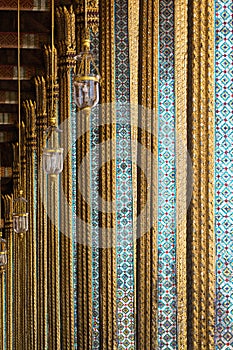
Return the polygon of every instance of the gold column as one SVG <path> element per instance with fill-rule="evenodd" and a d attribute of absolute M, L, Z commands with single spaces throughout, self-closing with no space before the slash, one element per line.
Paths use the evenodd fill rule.
<path fill-rule="evenodd" d="M 138 153 L 138 163 L 141 167 L 138 171 L 138 195 L 137 193 L 138 211 L 137 216 L 140 217 L 137 229 L 138 234 L 137 245 L 137 332 L 137 345 L 138 349 L 153 348 L 157 348 L 157 261 L 158 257 L 157 250 L 157 168 L 157 131 L 158 89 L 158 59 L 159 1 L 155 1 L 150 0 L 140 2 L 140 13 L 141 13 L 139 25 L 140 30 L 139 41 L 139 106 L 143 106 L 139 110 L 138 133 L 138 142 L 140 146 Z M 147 150 L 146 157 L 140 150 L 141 146 Z"/>
<path fill-rule="evenodd" d="M 19 299 L 20 307 L 19 311 L 20 323 L 20 330 L 18 340 L 18 346 L 22 348 L 28 349 L 27 336 L 27 330 L 28 332 L 27 326 L 28 322 L 27 305 L 28 292 L 26 283 L 27 279 L 27 269 L 26 246 L 26 233 L 22 236 L 18 236 L 16 233 L 16 246 L 18 257 L 15 261 L 15 265 L 19 265 L 18 266 Z M 26 193 L 26 131 L 25 124 L 23 121 L 21 124 L 21 175 L 22 182 L 21 185 L 24 193 Z M 17 197 L 19 195 L 17 192 Z"/>
<path fill-rule="evenodd" d="M 101 95 L 102 113 L 100 121 L 102 125 L 100 128 L 100 144 L 110 140 L 112 145 L 106 143 L 100 154 L 100 160 L 102 168 L 100 175 L 100 189 L 99 195 L 107 203 L 100 208 L 100 290 L 100 317 L 101 349 L 117 349 L 117 329 L 116 286 L 117 282 L 116 269 L 116 210 L 113 204 L 115 199 L 116 181 L 116 162 L 115 158 L 116 129 L 116 125 L 114 109 L 110 104 L 115 102 L 115 82 L 114 69 L 115 65 L 114 58 L 114 0 L 104 0 L 99 8 L 100 14 L 100 73 L 102 78 Z M 107 159 L 112 159 L 108 163 Z M 107 103 L 107 108 L 104 108 Z"/>
<path fill-rule="evenodd" d="M 37 289 L 36 260 L 36 251 L 37 233 L 35 225 L 35 208 L 37 203 L 35 203 L 35 193 L 36 189 L 35 178 L 35 152 L 36 146 L 35 123 L 35 110 L 36 106 L 35 103 L 30 100 L 23 103 L 26 119 L 26 177 L 28 180 L 26 183 L 26 197 L 28 201 L 27 205 L 29 214 L 29 229 L 26 234 L 26 252 L 27 250 L 26 259 L 27 272 L 26 289 L 26 293 L 27 321 L 26 326 L 27 334 L 27 349 L 33 349 L 37 347 Z"/>
<path fill-rule="evenodd" d="M 48 179 L 48 201 L 47 212 L 49 216 L 48 223 L 48 254 L 49 258 L 48 261 L 48 335 L 49 333 L 48 343 L 49 349 L 54 350 L 60 350 L 60 286 L 59 263 L 59 242 L 58 219 L 58 180 L 56 176 L 51 175 Z"/>
<path fill-rule="evenodd" d="M 48 295 L 48 280 L 47 276 L 48 272 L 47 231 L 47 214 L 46 210 L 47 202 L 47 186 L 46 175 L 42 169 L 41 158 L 44 145 L 43 138 L 44 140 L 44 133 L 47 127 L 47 113 L 46 109 L 47 101 L 45 79 L 42 77 L 35 77 L 36 99 L 36 130 L 37 138 L 36 136 L 37 144 L 36 148 L 37 164 L 37 200 L 36 223 L 36 229 L 38 237 L 37 251 L 38 259 L 37 258 L 38 263 L 37 300 L 37 341 L 38 349 L 46 349 L 48 346 L 48 301 L 47 303 Z"/>
<path fill-rule="evenodd" d="M 191 138 L 190 148 L 193 166 L 193 195 L 191 205 L 191 223 L 189 226 L 189 239 L 191 251 L 191 263 L 189 270 L 192 277 L 189 282 L 192 291 L 190 296 L 192 301 L 191 309 L 189 315 L 192 324 L 190 342 L 189 346 L 196 350 L 214 349 L 214 323 L 215 315 L 214 310 L 215 288 L 215 275 L 214 256 L 215 248 L 214 225 L 214 69 L 215 65 L 214 60 L 214 1 L 201 0 L 201 1 L 194 0 L 192 9 L 191 26 L 191 34 L 190 45 L 191 53 L 190 57 L 191 61 L 189 79 L 191 88 L 189 125 Z"/>
<path fill-rule="evenodd" d="M 60 271 L 59 262 L 60 246 L 59 220 L 59 208 L 58 177 L 55 175 L 49 175 L 47 178 L 47 200 L 48 226 L 47 225 L 48 233 L 48 303 L 48 347 L 52 350 L 59 350 L 61 346 L 60 341 L 61 334 L 60 332 L 61 328 L 60 311 Z M 56 82 L 57 80 L 57 52 L 56 47 L 52 48 L 48 46 L 44 48 L 44 54 L 46 65 L 47 101 L 48 115 L 51 116 L 51 101 L 54 96 L 54 112 L 56 120 L 58 120 L 57 110 L 58 108 L 58 86 Z M 54 76 L 52 76 L 52 60 L 54 56 Z M 52 78 L 54 81 L 54 91 L 52 94 Z"/>
<path fill-rule="evenodd" d="M 187 192 L 187 124 L 186 120 L 187 116 L 187 40 L 187 13 L 188 7 L 187 0 L 180 0 L 175 3 L 174 13 L 175 41 L 175 77 L 176 121 L 176 213 L 177 241 L 177 291 L 178 313 L 177 317 L 178 327 L 178 349 L 187 349 L 187 310 L 186 261 L 186 240 L 187 234 L 186 230 Z"/>
<path fill-rule="evenodd" d="M 139 48 L 139 39 L 138 41 L 139 33 L 139 14 L 140 0 L 128 0 L 128 20 L 129 36 L 128 34 L 129 40 L 129 49 L 130 71 L 130 103 L 133 108 L 138 106 L 138 70 Z M 137 119 L 133 120 L 133 125 L 136 125 Z M 130 117 L 133 118 L 134 114 Z"/>
<path fill-rule="evenodd" d="M 1 270 L 0 271 L 0 350 L 4 350 L 5 346 L 4 345 L 5 325 L 4 309 L 5 307 L 5 272 Z"/>
<path fill-rule="evenodd" d="M 5 344 L 6 328 L 7 324 L 6 319 L 6 312 L 5 314 L 6 308 L 6 301 L 5 287 L 6 277 L 5 275 L 7 266 L 1 266 L 0 269 L 0 349 L 3 350 L 5 349 Z M 5 253 L 2 250 L 3 247 L 1 242 L 1 251 L 0 253 Z M 2 226 L 1 227 L 1 233 L 0 238 L 3 239 L 2 234 Z M 2 212 L 1 215 L 1 226 L 3 223 L 2 216 Z M 4 200 L 4 198 L 1 194 L 0 198 L 1 202 L 3 197 Z M 4 250 L 7 248 L 5 244 L 4 245 Z"/>
<path fill-rule="evenodd" d="M 14 275 L 13 268 L 13 223 L 12 219 L 13 215 L 13 195 L 6 195 L 3 197 L 4 203 L 4 207 L 5 229 L 5 233 L 7 240 L 7 257 L 6 280 L 6 316 L 7 314 L 6 323 L 6 327 L 7 349 L 12 350 L 13 348 L 13 273 Z"/>
<path fill-rule="evenodd" d="M 77 336 L 80 349 L 92 349 L 92 259 L 91 236 L 91 231 L 90 227 L 91 223 L 90 190 L 91 185 L 90 172 L 90 165 L 85 157 L 90 154 L 90 109 L 85 109 L 87 110 L 77 112 L 77 127 L 76 131 L 78 135 L 76 145 L 77 152 L 76 165 L 77 182 L 76 197 L 76 208 L 78 221 L 76 229 L 77 269 L 77 292 L 78 298 L 77 302 L 78 308 L 78 323 Z M 84 23 L 81 18 L 83 14 L 84 7 L 77 6 L 76 11 L 76 23 L 78 23 L 76 30 L 76 39 L 78 53 L 81 51 L 81 40 L 83 32 L 83 25 Z M 84 166 L 81 167 L 83 161 Z M 81 14 L 80 20 L 78 19 Z"/>
<path fill-rule="evenodd" d="M 20 281 L 19 246 L 19 241 L 17 236 L 14 232 L 13 239 L 13 263 L 14 267 L 13 274 L 13 284 L 14 288 L 13 301 L 13 326 L 14 330 L 13 337 L 13 348 L 20 348 L 23 337 L 23 331 L 21 327 L 20 308 Z M 13 146 L 14 155 L 13 170 L 13 198 L 17 198 L 19 189 L 19 168 L 18 147 L 18 143 Z"/>
<path fill-rule="evenodd" d="M 81 118 L 78 116 L 76 124 L 76 135 L 81 135 L 77 138 L 76 145 L 76 209 L 76 214 L 78 221 L 76 225 L 76 244 L 77 266 L 77 275 L 75 276 L 77 280 L 77 297 L 78 295 L 77 303 L 77 341 L 81 350 L 87 349 L 91 348 L 91 341 L 92 337 L 90 333 L 89 325 L 86 316 L 88 313 L 92 315 L 92 306 L 90 309 L 90 305 L 84 304 L 84 297 L 83 291 L 86 286 L 86 282 L 84 279 L 83 275 L 86 276 L 86 270 L 85 253 L 86 247 L 82 246 L 86 236 L 83 222 L 85 222 L 85 202 L 81 192 L 82 186 L 81 181 L 79 181 L 80 175 L 78 178 L 79 170 L 79 166 L 82 161 L 83 148 L 85 147 L 85 142 L 84 138 L 89 138 L 85 135 L 82 135 L 82 130 Z M 82 47 L 81 43 L 82 37 L 82 31 L 84 27 L 83 17 L 84 7 L 84 2 L 80 1 L 75 7 L 76 19 L 76 42 L 77 52 L 80 52 Z M 90 184 L 86 178 L 87 186 Z"/>
<path fill-rule="evenodd" d="M 89 203 L 90 203 L 90 165 L 85 157 L 90 151 L 90 131 L 84 132 L 85 130 L 89 130 L 90 114 L 90 109 L 83 110 L 85 111 L 80 112 L 77 121 L 77 127 L 78 131 L 82 136 L 79 137 L 77 141 L 77 215 L 78 219 L 77 228 L 77 265 L 78 274 L 77 278 L 78 282 L 78 323 L 78 341 L 81 349 L 92 349 L 92 272 L 91 249 L 91 232 L 90 228 L 91 220 L 91 215 Z"/>
<path fill-rule="evenodd" d="M 60 201 L 60 228 L 61 232 L 60 243 L 60 260 L 61 286 L 61 328 L 62 348 L 67 349 L 74 349 L 74 304 L 73 281 L 73 247 L 72 226 L 72 164 L 71 115 L 71 73 L 75 66 L 75 15 L 72 6 L 69 10 L 65 7 L 61 7 L 56 10 L 56 15 L 58 31 L 58 74 L 60 85 L 59 97 L 60 124 L 64 123 L 62 127 L 63 131 L 61 136 L 62 140 L 62 145 L 66 156 L 64 160 L 63 169 L 61 176 L 61 187 L 62 197 Z"/>
<path fill-rule="evenodd" d="M 81 349 L 92 349 L 92 324 L 93 320 L 92 309 L 92 254 L 91 209 L 91 178 L 89 158 L 90 150 L 90 127 L 91 109 L 86 109 L 82 111 L 78 111 L 77 118 L 77 161 L 76 165 L 77 171 L 77 190 L 76 198 L 77 216 L 78 220 L 77 225 L 77 277 L 78 313 L 78 343 Z M 76 41 L 77 51 L 81 52 L 81 43 L 84 26 L 84 1 L 76 1 Z M 98 16 L 98 0 L 94 1 L 87 1 L 87 21 L 88 27 L 97 30 Z"/>

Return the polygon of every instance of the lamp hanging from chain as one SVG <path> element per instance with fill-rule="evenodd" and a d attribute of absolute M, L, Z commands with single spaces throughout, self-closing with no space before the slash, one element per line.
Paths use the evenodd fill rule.
<path fill-rule="evenodd" d="M 27 230 L 28 232 L 28 214 L 26 210 L 27 202 L 27 201 L 23 196 L 23 191 L 22 188 L 19 192 L 19 197 L 14 200 L 14 205 L 13 224 L 13 228 L 16 233 L 22 236 Z"/>
<path fill-rule="evenodd" d="M 20 96 L 21 92 L 20 75 L 20 0 L 18 0 L 18 112 L 19 134 L 19 197 L 14 200 L 13 226 L 14 232 L 18 234 L 22 237 L 28 230 L 28 214 L 26 209 L 26 205 L 27 201 L 23 196 L 22 184 L 21 163 L 21 101 Z"/>
<path fill-rule="evenodd" d="M 1 177 L 2 172 L 1 171 L 0 178 L 0 272 L 4 272 L 6 268 L 7 262 L 7 251 L 6 244 L 7 244 L 5 239 L 3 239 L 2 234 L 3 225 L 4 225 L 2 218 L 1 193 Z M 0 170 L 1 168 L 1 150 L 0 152 Z"/>
<path fill-rule="evenodd" d="M 91 41 L 90 40 L 90 33 L 88 28 L 87 19 L 87 0 L 85 0 L 84 3 L 85 21 L 85 25 L 82 42 L 82 51 L 74 58 L 78 61 L 77 74 L 74 79 L 74 97 L 76 105 L 80 109 L 90 109 L 94 107 L 98 104 L 99 100 L 99 94 L 100 76 L 98 68 L 95 62 L 95 60 L 90 48 Z"/>
<path fill-rule="evenodd" d="M 54 95 L 54 79 L 55 75 L 54 68 L 55 64 L 54 59 L 55 61 L 54 42 L 54 0 L 52 0 L 51 5 L 51 10 L 52 16 L 51 20 L 52 24 L 52 42 L 51 46 L 52 46 L 51 79 L 51 107 L 50 114 L 48 122 L 48 128 L 46 131 L 46 145 L 43 150 L 42 159 L 43 170 L 49 175 L 57 175 L 62 172 L 63 168 L 63 148 L 58 146 L 59 142 L 59 133 L 63 131 L 57 127 L 56 112 L 55 113 Z"/>

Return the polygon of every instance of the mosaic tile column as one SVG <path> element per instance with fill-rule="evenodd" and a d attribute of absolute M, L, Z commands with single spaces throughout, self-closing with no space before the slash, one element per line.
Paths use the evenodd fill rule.
<path fill-rule="evenodd" d="M 186 100 L 187 88 L 187 79 L 186 75 L 187 65 L 187 1 L 175 1 L 166 0 L 159 3 L 159 35 L 158 76 L 158 349 L 187 349 L 186 280 L 186 211 L 187 191 L 186 187 L 187 167 L 187 131 L 186 122 L 187 104 Z"/>
<path fill-rule="evenodd" d="M 92 180 L 91 188 L 92 222 L 92 291 L 93 295 L 92 299 L 93 315 L 92 323 L 93 327 L 93 332 L 92 336 L 93 340 L 93 348 L 99 348 L 100 346 L 100 277 L 100 264 L 99 255 L 100 251 L 99 246 L 99 206 L 98 199 L 100 187 L 99 186 L 99 140 L 100 131 L 99 122 L 99 114 L 100 110 L 97 106 L 91 113 L 90 129 L 91 127 L 91 182 Z M 96 54 L 97 65 L 99 65 L 99 31 L 95 32 L 91 31 L 91 50 Z"/>
<path fill-rule="evenodd" d="M 173 1 L 168 0 L 160 2 L 159 23 L 160 46 L 159 63 L 159 96 L 158 141 L 158 152 L 159 156 L 158 161 L 158 235 L 158 331 L 158 349 L 177 349 L 177 287 L 176 254 L 177 235 L 176 226 L 176 187 L 175 180 L 176 178 L 175 147 L 176 140 L 175 135 L 175 75 L 174 69 L 175 65 L 174 39 L 174 8 Z"/>
<path fill-rule="evenodd" d="M 106 349 L 139 349 L 152 348 L 171 349 L 176 348 L 186 349 L 186 316 L 185 311 L 186 299 L 185 278 L 186 274 L 185 247 L 185 238 L 186 233 L 185 216 L 186 183 L 185 152 L 176 158 L 176 152 L 180 152 L 178 140 L 186 147 L 186 101 L 184 97 L 187 86 L 186 78 L 187 28 L 187 5 L 185 1 L 180 1 L 174 7 L 171 1 L 158 2 L 150 1 L 114 1 L 106 0 L 100 9 L 100 33 L 91 32 L 92 48 L 100 59 L 99 65 L 102 78 L 101 93 L 101 107 L 92 111 L 90 122 L 90 135 L 80 142 L 78 148 L 81 152 L 83 146 L 90 155 L 91 206 L 91 210 L 92 278 L 92 328 L 81 319 L 79 325 L 82 335 L 79 346 Z M 85 314 L 89 301 L 83 298 L 79 300 L 78 317 Z M 147 150 L 146 157 L 136 151 L 133 146 L 135 141 Z M 80 259 L 79 268 L 87 267 L 88 263 L 80 249 Z M 160 294 L 161 299 L 158 310 L 158 297 L 157 293 L 158 277 L 163 287 Z M 159 189 L 161 197 L 167 204 L 159 207 L 157 201 Z M 133 161 L 139 162 L 143 168 L 135 171 Z M 81 214 L 82 202 L 76 201 L 77 212 Z M 160 256 L 162 265 L 158 270 L 158 256 Z M 135 238 L 135 227 L 137 227 L 138 239 L 137 244 Z M 80 278 L 80 286 L 87 282 Z M 158 128 L 158 114 L 160 119 L 160 132 Z M 158 175 L 162 186 L 158 188 Z M 183 214 L 178 216 L 176 208 Z M 159 156 L 160 168 L 156 162 Z M 140 216 L 146 204 L 146 211 Z M 158 215 L 161 219 L 159 230 Z M 162 247 L 158 248 L 158 238 Z M 135 212 L 138 219 L 135 225 Z M 163 100 L 160 107 L 158 99 Z M 139 70 L 136 64 L 140 61 Z M 176 174 L 176 166 L 180 169 Z M 102 199 L 106 202 L 102 206 Z"/>
<path fill-rule="evenodd" d="M 229 350 L 233 348 L 233 284 L 232 280 L 233 276 L 233 239 L 232 235 L 233 219 L 233 184 L 232 180 L 233 174 L 232 162 L 233 146 L 233 52 L 233 8 L 232 1 L 228 0 L 216 0 L 215 3 L 215 223 L 216 245 L 216 315 L 215 338 L 215 345 L 217 350 Z"/>
<path fill-rule="evenodd" d="M 115 3 L 115 73 L 116 119 L 116 215 L 117 225 L 116 229 L 117 277 L 117 311 L 118 349 L 135 349 L 136 341 L 135 332 L 136 328 L 135 315 L 135 288 L 134 284 L 135 280 L 134 273 L 134 250 L 135 240 L 133 226 L 133 212 L 132 163 L 131 134 L 131 118 L 129 105 L 130 103 L 130 68 L 129 45 L 128 1 L 116 0 Z"/>

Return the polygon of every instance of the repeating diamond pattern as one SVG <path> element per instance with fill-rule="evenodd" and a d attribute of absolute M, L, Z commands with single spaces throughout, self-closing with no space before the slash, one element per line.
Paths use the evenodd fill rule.
<path fill-rule="evenodd" d="M 99 111 L 98 106 L 93 109 L 90 120 L 91 136 L 91 196 L 92 218 L 92 295 L 93 301 L 92 305 L 93 309 L 93 321 L 92 319 L 93 327 L 93 346 L 92 344 L 93 349 L 100 349 L 100 306 L 99 299 L 100 301 L 99 284 L 99 207 L 98 203 L 99 183 L 99 150 L 98 146 L 99 142 L 99 128 L 98 124 L 99 120 Z M 96 57 L 98 66 L 99 42 L 99 33 L 95 33 L 91 32 L 91 48 Z"/>
<path fill-rule="evenodd" d="M 175 225 L 176 209 L 175 166 L 175 113 L 174 74 L 174 3 L 170 0 L 164 0 L 160 2 L 160 26 L 159 30 L 160 38 L 159 75 L 159 142 L 159 201 L 158 250 L 158 299 L 158 344 L 159 349 L 173 350 L 177 348 L 177 336 L 176 332 L 177 328 L 176 319 L 176 233 Z"/>
<path fill-rule="evenodd" d="M 77 258 L 75 246 L 76 228 L 76 107 L 73 96 L 73 86 L 74 72 L 72 68 L 70 71 L 70 79 L 71 83 L 70 88 L 70 94 L 71 98 L 70 102 L 71 114 L 71 128 L 72 132 L 71 136 L 72 144 L 72 218 L 73 216 L 72 225 L 73 246 L 73 256 L 74 264 L 73 262 L 74 276 L 74 282 L 73 280 L 74 286 L 74 336 L 75 350 L 77 347 L 77 324 L 78 320 L 77 309 L 77 278 L 76 280 L 77 272 Z"/>
<path fill-rule="evenodd" d="M 233 254 L 233 164 L 233 86 L 233 26 L 232 22 L 233 14 L 233 5 L 231 0 L 216 0 L 215 4 L 216 10 L 216 18 L 215 22 L 216 26 L 215 33 L 216 65 L 215 73 L 216 79 L 216 115 L 215 119 L 216 127 L 216 149 L 215 170 L 216 176 L 215 180 L 216 198 L 215 208 L 216 214 L 216 261 L 216 274 L 217 278 L 216 293 L 216 331 L 215 333 L 216 349 L 229 350 L 233 348 Z"/>
<path fill-rule="evenodd" d="M 117 103 L 116 108 L 116 153 L 117 157 L 116 162 L 116 169 L 117 173 L 116 186 L 117 194 L 116 199 L 117 221 L 117 312 L 118 334 L 118 350 L 131 350 L 135 349 L 134 293 L 134 268 L 133 233 L 132 212 L 133 208 L 132 195 L 132 172 L 131 149 L 131 135 L 129 105 L 130 101 L 129 80 L 129 56 L 128 33 L 128 1 L 124 0 L 116 0 L 115 5 L 115 77 L 116 99 Z"/>

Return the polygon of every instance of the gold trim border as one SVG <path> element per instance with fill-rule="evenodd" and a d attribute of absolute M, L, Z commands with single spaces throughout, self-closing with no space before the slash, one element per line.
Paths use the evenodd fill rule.
<path fill-rule="evenodd" d="M 215 252 L 214 215 L 214 92 L 214 69 L 215 65 L 214 58 L 214 0 L 193 0 L 191 48 L 192 47 L 192 74 L 191 83 L 192 95 L 191 128 L 192 132 L 191 143 L 193 171 L 193 197 L 191 205 L 191 238 L 192 260 L 191 274 L 192 272 L 191 293 L 192 303 L 191 307 L 192 335 L 191 346 L 195 349 L 214 349 L 214 330 L 215 308 L 214 304 L 215 296 Z"/>
<path fill-rule="evenodd" d="M 187 183 L 187 123 L 186 119 L 187 115 L 187 52 L 188 48 L 187 25 L 188 25 L 187 18 L 188 5 L 187 0 L 179 0 L 174 2 L 174 19 L 175 41 L 175 83 L 176 127 L 176 207 L 177 246 L 176 250 L 177 258 L 177 292 L 178 308 L 177 312 L 178 332 L 177 336 L 178 340 L 178 349 L 187 350 L 187 288 L 186 284 L 187 280 L 186 275 L 186 237 L 187 235 L 186 220 Z"/>
<path fill-rule="evenodd" d="M 106 350 L 110 349 L 117 350 L 117 310 L 116 293 L 117 287 L 116 264 L 116 250 L 115 245 L 116 237 L 108 232 L 108 228 L 116 229 L 116 218 L 115 211 L 112 207 L 111 201 L 114 196 L 114 185 L 116 177 L 115 151 L 114 141 L 116 138 L 115 114 L 110 105 L 108 110 L 103 110 L 101 117 L 101 121 L 103 125 L 100 130 L 100 143 L 112 139 L 112 147 L 107 145 L 102 151 L 100 157 L 100 161 L 106 161 L 106 156 L 108 153 L 113 160 L 108 166 L 102 173 L 100 177 L 100 195 L 107 200 L 106 208 L 102 208 L 100 216 L 100 225 L 106 229 L 106 235 L 100 238 L 100 246 L 105 247 L 100 249 L 100 342 L 101 349 Z M 100 72 L 102 79 L 101 91 L 100 95 L 102 104 L 110 104 L 115 101 L 115 46 L 114 35 L 115 23 L 114 8 L 115 4 L 114 0 L 104 0 L 99 9 L 100 13 Z"/>
<path fill-rule="evenodd" d="M 137 244 L 137 307 L 137 349 L 153 348 L 156 349 L 158 345 L 157 322 L 157 277 L 158 251 L 157 247 L 158 219 L 158 210 L 157 197 L 158 191 L 157 164 L 155 165 L 151 158 L 157 159 L 158 153 L 157 126 L 158 96 L 158 64 L 159 42 L 159 1 L 140 1 L 139 44 L 139 63 L 140 61 L 139 76 L 138 105 L 142 107 L 138 119 L 138 131 L 137 142 L 150 151 L 152 151 L 153 155 L 149 154 L 145 159 L 138 153 L 139 164 L 144 164 L 143 168 L 147 169 L 147 177 L 151 179 L 151 183 L 148 184 L 144 181 L 142 173 L 138 173 L 138 190 L 137 197 L 139 213 L 143 207 L 147 200 L 148 192 L 150 197 L 150 204 L 147 209 L 145 215 L 140 216 L 140 221 L 137 228 L 138 235 Z"/>

